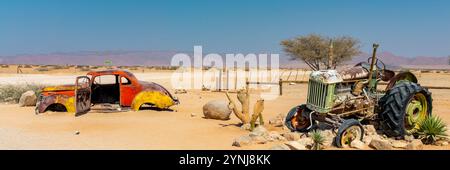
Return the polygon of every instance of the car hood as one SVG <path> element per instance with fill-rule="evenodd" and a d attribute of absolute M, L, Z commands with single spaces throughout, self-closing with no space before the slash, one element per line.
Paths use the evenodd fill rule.
<path fill-rule="evenodd" d="M 71 91 L 75 90 L 75 85 L 58 85 L 54 86 L 47 86 L 42 89 L 43 92 L 60 91 Z"/>

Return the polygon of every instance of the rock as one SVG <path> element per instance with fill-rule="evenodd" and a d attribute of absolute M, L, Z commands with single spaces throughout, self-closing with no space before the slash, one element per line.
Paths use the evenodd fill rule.
<path fill-rule="evenodd" d="M 335 135 L 333 131 L 328 129 L 326 130 L 321 131 L 321 133 L 325 140 L 323 144 L 323 147 L 326 148 L 331 146 L 333 142 Z"/>
<path fill-rule="evenodd" d="M 439 140 L 435 142 L 435 145 L 438 146 L 447 146 L 448 144 L 448 142 L 443 140 Z"/>
<path fill-rule="evenodd" d="M 250 136 L 246 135 L 239 137 L 235 139 L 234 140 L 232 146 L 243 147 L 241 146 L 246 146 L 252 144 L 252 138 Z"/>
<path fill-rule="evenodd" d="M 188 92 L 184 89 L 176 89 L 175 92 L 175 94 L 184 94 Z"/>
<path fill-rule="evenodd" d="M 81 132 L 77 131 L 76 130 L 75 135 L 79 135 L 80 133 Z"/>
<path fill-rule="evenodd" d="M 407 135 L 403 137 L 405 138 L 404 139 L 409 142 L 411 142 L 415 139 L 413 135 Z"/>
<path fill-rule="evenodd" d="M 196 114 L 195 113 L 191 113 L 191 117 L 196 117 Z"/>
<path fill-rule="evenodd" d="M 365 149 L 365 143 L 359 140 L 353 140 L 350 144 L 351 149 L 352 148 L 359 149 Z"/>
<path fill-rule="evenodd" d="M 286 145 L 292 150 L 307 150 L 306 146 L 296 141 L 290 141 L 284 144 Z"/>
<path fill-rule="evenodd" d="M 270 131 L 272 132 L 269 132 L 269 136 L 270 140 L 275 141 L 285 141 L 286 139 L 285 137 L 281 136 L 278 132 L 274 131 Z"/>
<path fill-rule="evenodd" d="M 256 129 L 255 127 L 251 133 L 252 134 L 258 136 L 268 136 L 268 133 L 266 129 L 262 126 L 257 126 Z"/>
<path fill-rule="evenodd" d="M 229 104 L 227 101 L 219 100 L 214 100 L 209 102 L 203 106 L 203 113 L 205 117 L 205 118 L 209 119 L 228 120 L 230 119 L 231 109 L 229 108 Z"/>
<path fill-rule="evenodd" d="M 392 147 L 397 148 L 403 148 L 401 149 L 407 148 L 405 147 L 409 144 L 404 141 L 396 140 L 395 140 L 391 142 L 392 146 Z"/>
<path fill-rule="evenodd" d="M 367 145 L 369 145 L 372 139 L 372 136 L 366 136 L 363 138 L 363 142 Z"/>
<path fill-rule="evenodd" d="M 375 125 L 365 125 L 364 128 L 365 134 L 368 135 L 373 135 L 377 134 L 377 131 L 375 127 L 373 126 Z"/>
<path fill-rule="evenodd" d="M 35 106 L 37 101 L 37 96 L 36 96 L 34 91 L 30 90 L 22 94 L 19 100 L 19 105 L 20 107 L 31 106 Z"/>
<path fill-rule="evenodd" d="M 287 145 L 283 144 L 277 144 L 279 145 L 275 145 L 270 148 L 270 150 L 290 150 L 290 149 Z"/>
<path fill-rule="evenodd" d="M 251 129 L 251 125 L 249 124 L 245 124 L 241 125 L 240 129 L 243 130 L 250 130 Z"/>
<path fill-rule="evenodd" d="M 406 146 L 406 149 L 409 150 L 423 150 L 423 144 L 421 140 L 417 139 L 414 140 Z"/>
<path fill-rule="evenodd" d="M 268 138 L 267 138 L 263 136 L 250 136 L 252 140 L 253 143 L 260 144 L 264 144 L 268 142 Z"/>
<path fill-rule="evenodd" d="M 282 114 L 278 114 L 277 116 L 269 120 L 269 124 L 270 124 L 276 127 L 280 127 L 284 126 L 284 116 Z"/>
<path fill-rule="evenodd" d="M 313 145 L 314 141 L 310 138 L 304 138 L 297 140 L 297 142 L 305 146 L 309 146 Z"/>
<path fill-rule="evenodd" d="M 391 150 L 393 149 L 390 143 L 388 142 L 390 141 L 378 139 L 372 139 L 369 145 L 371 147 L 377 150 Z"/>
<path fill-rule="evenodd" d="M 300 139 L 301 138 L 299 133 L 293 132 L 288 132 L 281 135 L 287 139 L 285 140 L 292 141 L 296 141 Z"/>

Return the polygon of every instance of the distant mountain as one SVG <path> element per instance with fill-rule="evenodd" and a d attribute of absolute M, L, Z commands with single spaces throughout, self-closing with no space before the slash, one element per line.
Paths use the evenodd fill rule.
<path fill-rule="evenodd" d="M 68 64 L 73 65 L 104 65 L 106 60 L 112 61 L 112 65 L 128 66 L 132 66 L 136 65 L 143 66 L 161 66 L 170 65 L 171 57 L 180 52 L 172 51 L 115 51 L 103 52 L 81 51 L 83 52 L 60 53 L 42 54 L 20 55 L 14 56 L 0 57 L 0 63 L 5 64 L 33 64 L 56 65 Z"/>
<path fill-rule="evenodd" d="M 32 64 L 55 65 L 63 65 L 67 64 L 74 65 L 104 65 L 107 60 L 111 60 L 113 65 L 128 66 L 133 66 L 137 65 L 142 66 L 166 66 L 170 65 L 171 60 L 174 55 L 178 53 L 185 53 L 192 57 L 192 52 L 168 51 L 111 51 L 103 52 L 81 51 L 79 52 L 58 53 L 42 54 L 34 54 L 10 56 L 0 56 L 0 64 Z M 441 67 L 450 68 L 449 63 L 449 57 L 428 57 L 424 56 L 414 57 L 409 57 L 399 56 L 387 51 L 378 54 L 378 56 L 387 66 L 394 67 L 415 67 L 426 68 Z M 307 66 L 304 62 L 290 60 L 289 57 L 281 55 L 280 58 L 280 67 L 297 68 L 307 68 Z M 372 55 L 367 53 L 363 53 L 360 55 L 345 63 L 350 65 L 358 63 L 362 61 L 366 61 Z"/>

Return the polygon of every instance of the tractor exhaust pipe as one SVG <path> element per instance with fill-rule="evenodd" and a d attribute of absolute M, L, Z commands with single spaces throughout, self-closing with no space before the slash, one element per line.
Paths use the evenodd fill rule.
<path fill-rule="evenodd" d="M 374 71 L 374 67 L 376 63 L 375 61 L 377 60 L 376 57 L 376 53 L 377 49 L 379 46 L 379 44 L 373 44 L 373 53 L 370 67 L 369 76 L 368 83 L 369 81 L 369 88 L 371 89 L 373 85 L 371 84 L 373 83 L 371 83 Z"/>

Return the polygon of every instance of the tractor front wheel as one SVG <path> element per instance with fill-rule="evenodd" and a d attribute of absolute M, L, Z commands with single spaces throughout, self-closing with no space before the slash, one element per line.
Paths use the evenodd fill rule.
<path fill-rule="evenodd" d="M 304 132 L 308 131 L 308 127 L 312 126 L 311 125 L 311 121 L 309 115 L 312 112 L 306 106 L 306 105 L 302 104 L 304 105 L 297 106 L 291 109 L 287 115 L 285 121 L 285 125 L 292 131 L 297 131 Z M 315 124 L 314 120 L 313 123 L 314 124 Z"/>
<path fill-rule="evenodd" d="M 388 136 L 395 137 L 399 137 L 412 134 L 418 129 L 419 123 L 431 115 L 432 109 L 432 100 L 431 93 L 426 89 L 415 83 L 411 82 L 400 82 L 388 91 L 385 96 L 380 99 L 379 104 L 381 110 L 379 114 L 381 121 L 381 125 L 385 131 Z"/>
<path fill-rule="evenodd" d="M 346 119 L 348 120 L 344 120 L 344 121 L 339 127 L 337 135 L 335 138 L 335 143 L 337 147 L 342 148 L 348 146 L 350 146 L 351 142 L 355 140 L 363 140 L 364 132 L 364 130 L 361 124 L 358 120 L 354 119 Z"/>

